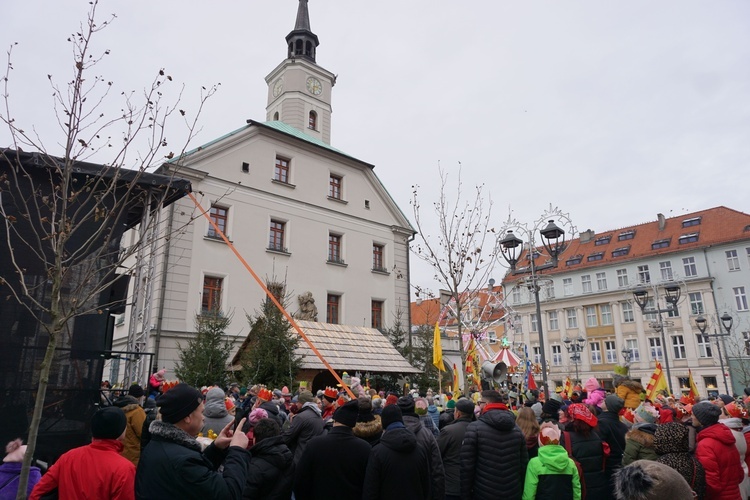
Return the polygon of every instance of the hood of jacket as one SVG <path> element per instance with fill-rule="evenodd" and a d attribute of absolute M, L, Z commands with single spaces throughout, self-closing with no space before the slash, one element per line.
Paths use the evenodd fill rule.
<path fill-rule="evenodd" d="M 169 423 L 160 420 L 156 420 L 150 424 L 149 429 L 152 439 L 167 441 L 201 452 L 202 448 L 196 439 L 181 429 Z"/>
<path fill-rule="evenodd" d="M 632 428 L 626 435 L 626 439 L 632 440 L 640 444 L 645 447 L 649 448 L 653 448 L 654 444 L 654 435 L 644 431 L 634 428 Z"/>
<path fill-rule="evenodd" d="M 249 449 L 253 458 L 261 458 L 269 463 L 278 469 L 283 470 L 287 468 L 293 461 L 294 456 L 282 439 L 281 435 L 264 439 Z"/>
<path fill-rule="evenodd" d="M 228 413 L 224 402 L 225 398 L 223 390 L 217 387 L 216 387 L 209 390 L 206 395 L 204 410 L 204 416 L 211 418 L 220 418 L 225 417 Z"/>
<path fill-rule="evenodd" d="M 440 412 L 439 411 L 437 407 L 433 405 L 431 405 L 427 407 L 427 410 L 428 414 L 433 415 L 439 415 Z"/>
<path fill-rule="evenodd" d="M 123 409 L 124 412 L 127 412 L 133 409 L 132 405 L 140 406 L 136 398 L 129 395 L 125 395 L 113 402 L 113 406 L 115 406 Z M 129 409 L 125 409 L 126 407 L 130 407 Z"/>
<path fill-rule="evenodd" d="M 541 446 L 538 451 L 538 456 L 548 469 L 556 473 L 561 473 L 565 471 L 569 463 L 568 461 L 569 457 L 567 451 L 563 446 L 550 444 L 550 445 Z"/>
<path fill-rule="evenodd" d="M 418 433 L 422 429 L 426 429 L 422 423 L 419 416 L 413 413 L 409 414 L 402 415 L 403 422 L 406 428 L 413 433 Z"/>
<path fill-rule="evenodd" d="M 373 420 L 366 422 L 357 422 L 353 430 L 353 434 L 356 436 L 367 440 L 377 436 L 382 432 L 382 425 L 380 416 L 376 415 Z"/>
<path fill-rule="evenodd" d="M 740 418 L 732 417 L 731 418 L 721 419 L 718 422 L 724 425 L 731 429 L 731 430 L 741 432 L 743 427 L 742 421 Z"/>
<path fill-rule="evenodd" d="M 639 394 L 643 391 L 643 387 L 641 383 L 637 381 L 628 379 L 623 381 L 621 385 L 626 387 L 634 391 Z"/>
<path fill-rule="evenodd" d="M 704 439 L 714 439 L 725 445 L 735 445 L 735 440 L 734 435 L 730 429 L 724 425 L 717 423 L 704 428 L 697 433 L 696 442 L 699 442 Z"/>
<path fill-rule="evenodd" d="M 398 427 L 384 432 L 380 440 L 380 445 L 384 446 L 399 453 L 409 453 L 417 446 L 417 439 L 414 432 L 408 428 L 402 428 Z"/>
<path fill-rule="evenodd" d="M 479 420 L 491 426 L 492 428 L 503 431 L 511 431 L 515 426 L 515 417 L 513 413 L 505 410 L 490 410 L 480 415 Z"/>
<path fill-rule="evenodd" d="M 684 453 L 689 452 L 689 430 L 686 426 L 679 423 L 668 423 L 659 425 L 654 435 L 653 446 L 655 452 L 660 455 L 671 453 Z"/>
<path fill-rule="evenodd" d="M 269 402 L 263 402 L 259 407 L 265 410 L 269 413 L 269 417 L 270 416 L 278 417 L 279 413 L 279 408 L 275 403 Z"/>

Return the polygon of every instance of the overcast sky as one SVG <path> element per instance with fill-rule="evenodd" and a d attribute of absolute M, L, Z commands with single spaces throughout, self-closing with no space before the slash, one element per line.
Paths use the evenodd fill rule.
<path fill-rule="evenodd" d="M 482 182 L 493 201 L 492 224 L 500 228 L 511 210 L 518 220 L 534 222 L 551 203 L 569 213 L 579 230 L 603 231 L 656 219 L 657 212 L 672 216 L 719 205 L 750 213 L 750 1 L 512 1 L 382 0 L 375 2 L 344 0 L 310 0 L 311 27 L 320 39 L 316 62 L 339 76 L 333 95 L 332 146 L 369 163 L 407 216 L 413 220 L 409 203 L 413 184 L 419 184 L 424 206 L 436 198 L 438 163 L 454 173 L 460 161 L 467 192 Z M 114 2 L 103 0 L 99 9 L 102 21 L 110 12 L 118 15 L 114 23 L 95 38 L 95 47 L 112 53 L 96 71 L 119 90 L 142 89 L 161 66 L 186 88 L 182 107 L 193 108 L 202 86 L 221 82 L 220 92 L 209 101 L 200 121 L 203 128 L 194 145 L 205 143 L 243 125 L 246 119 L 264 120 L 267 91 L 264 77 L 287 56 L 284 38 L 294 26 L 297 0 L 212 1 L 176 0 Z M 4 0 L 1 42 L 4 48 L 17 41 L 10 85 L 12 114 L 28 131 L 33 125 L 53 153 L 61 134 L 54 128 L 48 73 L 61 84 L 73 74 L 68 38 L 86 14 L 89 2 L 65 0 Z M 436 290 L 430 269 L 413 259 L 412 282 Z M 0 130 L 0 146 L 10 146 L 7 130 Z M 180 128 L 169 136 L 173 144 L 181 142 Z"/>

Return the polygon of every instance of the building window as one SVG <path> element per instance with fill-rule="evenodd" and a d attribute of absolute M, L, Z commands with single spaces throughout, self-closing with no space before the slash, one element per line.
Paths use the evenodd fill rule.
<path fill-rule="evenodd" d="M 568 328 L 576 328 L 578 327 L 577 322 L 577 317 L 575 309 L 566 309 L 566 313 L 567 325 Z"/>
<path fill-rule="evenodd" d="M 572 296 L 574 292 L 573 291 L 573 285 L 572 278 L 564 278 L 563 281 L 564 295 L 567 296 Z"/>
<path fill-rule="evenodd" d="M 602 364 L 602 358 L 601 347 L 599 342 L 590 342 L 591 356 L 591 360 L 592 364 Z"/>
<path fill-rule="evenodd" d="M 699 239 L 699 233 L 695 232 L 697 233 L 691 233 L 679 236 L 679 244 L 684 244 L 693 242 L 697 242 Z"/>
<path fill-rule="evenodd" d="M 730 272 L 735 271 L 740 271 L 740 264 L 738 254 L 736 250 L 730 250 L 725 252 L 727 260 L 728 269 Z"/>
<path fill-rule="evenodd" d="M 615 341 L 605 341 L 605 348 L 606 362 L 612 364 L 617 363 L 617 352 L 616 345 Z"/>
<path fill-rule="evenodd" d="M 650 274 L 648 265 L 639 265 L 638 268 L 638 279 L 639 283 L 645 284 L 650 283 Z"/>
<path fill-rule="evenodd" d="M 655 303 L 654 298 L 649 298 L 647 301 L 646 307 L 645 309 L 649 311 L 654 311 L 655 309 Z M 657 313 L 655 312 L 644 313 L 644 318 L 648 321 L 655 321 L 657 318 Z"/>
<path fill-rule="evenodd" d="M 343 263 L 341 254 L 341 250 L 342 236 L 337 234 L 329 233 L 328 254 L 328 262 Z"/>
<path fill-rule="evenodd" d="M 699 357 L 704 358 L 708 358 L 712 357 L 712 353 L 710 344 L 708 336 L 700 334 L 696 335 L 699 355 Z"/>
<path fill-rule="evenodd" d="M 589 275 L 584 275 L 581 277 L 582 287 L 582 292 L 585 293 L 591 293 L 592 291 L 592 287 L 591 276 Z"/>
<path fill-rule="evenodd" d="M 607 289 L 607 285 L 606 274 L 603 272 L 599 272 L 601 273 L 596 273 L 597 287 L 599 291 L 606 291 Z"/>
<path fill-rule="evenodd" d="M 204 280 L 202 298 L 202 303 L 201 310 L 202 314 L 217 314 L 221 309 L 221 298 L 223 282 L 223 278 L 207 276 L 204 276 Z"/>
<path fill-rule="evenodd" d="M 541 354 L 540 347 L 538 346 L 534 346 L 532 350 L 533 350 L 533 362 L 536 363 L 540 363 L 541 361 Z"/>
<path fill-rule="evenodd" d="M 686 352 L 685 348 L 684 339 L 682 335 L 673 335 L 672 338 L 673 350 L 675 359 L 686 359 Z"/>
<path fill-rule="evenodd" d="M 290 173 L 289 160 L 277 156 L 275 161 L 274 180 L 280 182 L 288 184 L 290 181 Z"/>
<path fill-rule="evenodd" d="M 550 311 L 546 314 L 548 314 L 549 322 L 549 329 L 552 330 L 558 330 L 559 328 L 558 317 L 558 312 L 556 311 Z"/>
<path fill-rule="evenodd" d="M 612 257 L 618 257 L 628 255 L 630 247 L 628 246 L 626 247 L 621 247 L 616 249 L 612 251 Z"/>
<path fill-rule="evenodd" d="M 512 289 L 512 302 L 515 304 L 520 304 L 521 300 L 521 292 L 520 288 L 517 286 Z"/>
<path fill-rule="evenodd" d="M 595 242 L 595 246 L 597 246 L 604 245 L 609 243 L 611 239 L 611 235 L 606 235 L 608 236 L 603 236 L 596 239 Z"/>
<path fill-rule="evenodd" d="M 570 266 L 580 264 L 582 260 L 582 255 L 576 255 L 566 260 L 566 266 Z"/>
<path fill-rule="evenodd" d="M 671 239 L 663 239 L 655 241 L 651 244 L 652 251 L 653 250 L 669 247 Z"/>
<path fill-rule="evenodd" d="M 602 260 L 603 258 L 604 253 L 602 252 L 597 252 L 599 253 L 594 253 L 590 255 L 587 257 L 587 261 L 595 261 Z"/>
<path fill-rule="evenodd" d="M 651 360 L 656 361 L 660 360 L 663 355 L 662 350 L 661 339 L 657 337 L 651 337 L 647 340 L 649 340 L 650 354 Z"/>
<path fill-rule="evenodd" d="M 745 286 L 741 287 L 737 287 L 733 288 L 734 293 L 738 312 L 739 311 L 744 311 L 748 310 L 748 305 L 747 298 L 745 292 Z"/>
<path fill-rule="evenodd" d="M 688 294 L 691 312 L 692 315 L 701 315 L 705 313 L 702 298 L 702 292 L 692 292 Z"/>
<path fill-rule="evenodd" d="M 373 244 L 373 270 L 384 272 L 386 272 L 384 261 L 384 246 L 377 244 Z"/>
<path fill-rule="evenodd" d="M 709 398 L 714 398 L 718 397 L 719 392 L 717 386 L 717 378 L 714 376 L 703 376 L 704 382 Z"/>
<path fill-rule="evenodd" d="M 742 333 L 744 344 L 744 348 L 745 354 L 746 356 L 750 356 L 750 332 L 746 331 Z"/>
<path fill-rule="evenodd" d="M 249 169 L 250 167 L 249 163 L 245 162 L 242 162 L 241 167 L 241 171 L 244 173 L 249 173 Z"/>
<path fill-rule="evenodd" d="M 699 225 L 701 224 L 701 217 L 694 217 L 696 218 L 687 219 L 682 221 L 682 227 L 684 228 Z"/>
<path fill-rule="evenodd" d="M 226 235 L 228 216 L 228 209 L 223 207 L 215 206 L 211 206 L 209 214 L 210 218 L 218 227 L 220 231 Z M 207 236 L 211 238 L 221 238 L 220 233 L 215 230 L 214 226 L 210 223 L 208 230 Z"/>
<path fill-rule="evenodd" d="M 598 306 L 600 307 L 601 323 L 604 326 L 608 326 L 613 324 L 613 317 L 612 312 L 611 305 L 607 304 L 605 304 Z"/>
<path fill-rule="evenodd" d="M 623 321 L 625 323 L 630 323 L 634 322 L 634 314 L 633 307 L 632 303 L 628 302 L 623 302 L 621 305 Z"/>
<path fill-rule="evenodd" d="M 625 231 L 619 234 L 618 237 L 618 241 L 621 241 L 633 239 L 635 234 L 635 230 L 631 230 L 629 231 Z"/>
<path fill-rule="evenodd" d="M 640 362 L 640 356 L 638 347 L 638 343 L 637 339 L 627 339 L 625 343 L 626 349 L 630 351 L 631 357 L 631 362 Z"/>
<path fill-rule="evenodd" d="M 629 286 L 628 279 L 627 270 L 625 269 L 619 269 L 615 272 L 617 273 L 618 285 L 621 288 Z"/>
<path fill-rule="evenodd" d="M 598 322 L 596 306 L 585 306 L 586 324 L 587 327 L 594 327 L 598 326 Z"/>
<path fill-rule="evenodd" d="M 673 279 L 673 274 L 671 265 L 671 261 L 659 262 L 660 267 L 661 277 L 663 281 L 669 281 Z"/>
<path fill-rule="evenodd" d="M 383 320 L 382 322 L 383 314 L 383 301 L 373 300 L 371 304 L 371 317 L 372 319 L 371 324 L 372 328 L 381 329 L 383 328 Z"/>
<path fill-rule="evenodd" d="M 268 249 L 276 251 L 285 252 L 287 251 L 285 247 L 285 223 L 277 220 L 271 220 L 270 224 L 269 245 Z"/>
<path fill-rule="evenodd" d="M 552 350 L 553 364 L 555 366 L 561 366 L 562 364 L 562 355 L 561 346 L 559 345 L 553 345 L 551 346 Z"/>
<path fill-rule="evenodd" d="M 544 284 L 544 290 L 546 294 L 546 297 L 550 299 L 554 299 L 555 297 L 555 293 L 554 282 L 548 282 Z"/>
<path fill-rule="evenodd" d="M 338 200 L 342 200 L 342 182 L 343 180 L 341 176 L 331 174 L 329 178 L 329 197 Z"/>
<path fill-rule="evenodd" d="M 531 331 L 533 332 L 537 332 L 538 330 L 538 319 L 537 314 L 533 313 L 530 315 Z"/>
<path fill-rule="evenodd" d="M 276 112 L 274 114 L 274 121 L 278 121 L 279 119 L 279 114 L 280 113 Z"/>
<path fill-rule="evenodd" d="M 317 130 L 317 113 L 314 111 L 310 111 L 309 114 L 308 124 L 308 128 L 312 130 Z"/>
<path fill-rule="evenodd" d="M 340 319 L 340 306 L 341 296 L 336 294 L 327 294 L 327 323 L 338 324 Z"/>
<path fill-rule="evenodd" d="M 697 276 L 697 270 L 695 261 L 695 257 L 687 257 L 682 259 L 683 260 L 684 272 L 685 277 L 692 277 Z"/>

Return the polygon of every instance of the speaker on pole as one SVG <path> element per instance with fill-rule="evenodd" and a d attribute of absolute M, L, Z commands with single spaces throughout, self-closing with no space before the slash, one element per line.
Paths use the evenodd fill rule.
<path fill-rule="evenodd" d="M 481 375 L 483 379 L 488 380 L 492 380 L 496 383 L 500 384 L 502 382 L 506 379 L 507 369 L 507 365 L 503 362 L 499 362 L 495 364 L 490 361 L 485 361 L 481 367 Z"/>

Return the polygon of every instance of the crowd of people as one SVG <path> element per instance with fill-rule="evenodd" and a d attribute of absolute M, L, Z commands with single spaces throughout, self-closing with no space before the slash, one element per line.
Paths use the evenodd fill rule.
<path fill-rule="evenodd" d="M 63 454 L 43 475 L 34 467 L 28 489 L 31 499 L 58 498 L 157 499 L 186 498 L 311 500 L 316 499 L 488 499 L 623 500 L 662 499 L 748 500 L 750 493 L 750 417 L 742 399 L 723 395 L 711 401 L 696 401 L 659 395 L 649 400 L 640 384 L 622 378 L 615 389 L 607 392 L 593 378 L 569 394 L 559 391 L 547 399 L 537 391 L 475 390 L 465 395 L 421 393 L 415 389 L 401 394 L 359 387 L 352 389 L 328 387 L 315 393 L 305 390 L 271 389 L 262 385 L 196 388 L 180 382 L 165 389 L 163 373 L 156 373 L 145 388 L 135 384 L 118 397 L 109 397 L 91 420 L 92 443 Z M 25 448 L 18 439 L 8 445 L 0 474 L 0 500 L 14 497 Z"/>

